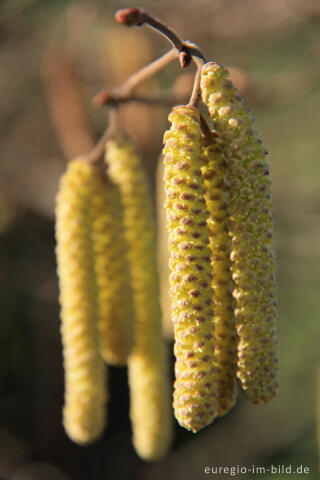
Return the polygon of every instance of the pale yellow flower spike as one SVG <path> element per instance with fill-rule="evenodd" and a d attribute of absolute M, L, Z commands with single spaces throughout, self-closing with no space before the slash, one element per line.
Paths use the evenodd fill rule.
<path fill-rule="evenodd" d="M 128 370 L 131 402 L 130 411 L 133 433 L 133 443 L 138 454 L 145 460 L 158 460 L 167 452 L 170 445 L 172 433 L 172 418 L 170 402 L 170 387 L 168 373 L 168 352 L 161 333 L 161 323 L 155 239 L 155 225 L 153 215 L 152 202 L 147 179 L 140 160 L 131 141 L 126 138 L 117 138 L 108 141 L 106 148 L 106 161 L 111 179 L 118 185 L 121 191 L 124 210 L 124 220 L 132 278 L 136 323 L 136 332 L 134 349 L 128 361 Z"/>
<path fill-rule="evenodd" d="M 277 318 L 277 292 L 275 278 L 275 260 L 273 248 L 273 229 L 271 187 L 269 176 L 269 167 L 266 157 L 267 152 L 261 141 L 252 116 L 242 103 L 242 99 L 228 77 L 228 72 L 220 65 L 213 61 L 203 66 L 201 84 L 203 101 L 208 107 L 210 116 L 223 143 L 228 164 L 228 179 L 230 191 L 229 201 L 232 273 L 235 286 L 233 293 L 236 304 L 235 308 L 237 331 L 239 336 L 238 353 L 238 376 L 240 384 L 247 398 L 254 404 L 265 403 L 273 399 L 276 394 L 278 386 L 278 353 L 276 328 Z"/>
<path fill-rule="evenodd" d="M 62 324 L 61 328 L 62 336 L 65 374 L 65 403 L 63 413 L 63 421 L 66 432 L 73 441 L 81 445 L 92 443 L 102 434 L 105 425 L 107 393 L 106 388 L 105 367 L 99 351 L 97 291 L 94 270 L 91 234 L 92 220 L 90 206 L 90 201 L 95 188 L 94 168 L 78 158 L 69 164 L 66 173 L 61 177 L 60 189 L 57 196 L 56 217 L 56 234 L 57 246 L 56 250 L 60 291 L 61 315 Z"/>
<path fill-rule="evenodd" d="M 132 292 L 127 249 L 123 224 L 123 210 L 120 191 L 118 186 L 101 177 L 97 177 L 97 184 L 91 199 L 93 221 L 92 230 L 95 269 L 98 288 L 99 315 L 100 342 L 102 355 L 107 363 L 120 366 L 125 365 L 133 346 L 133 337 L 134 317 Z"/>
<path fill-rule="evenodd" d="M 218 384 L 217 403 L 217 412 L 219 416 L 226 414 L 235 403 L 236 389 L 237 337 L 233 307 L 232 288 L 233 283 L 230 268 L 230 240 L 228 230 L 229 225 L 228 198 L 228 188 L 225 180 L 227 164 L 224 157 L 223 150 L 213 134 L 212 137 L 206 141 L 203 149 L 205 165 L 202 169 L 206 203 L 209 214 L 208 224 L 210 233 L 210 240 L 211 260 L 213 271 L 214 309 L 215 343 L 214 363 L 216 370 L 216 376 Z"/>
<path fill-rule="evenodd" d="M 167 223 L 169 235 L 170 267 L 170 293 L 172 304 L 172 319 L 174 323 L 175 339 L 174 351 L 176 358 L 175 370 L 176 374 L 174 397 L 175 415 L 180 425 L 195 433 L 211 423 L 217 414 L 216 407 L 217 387 L 214 364 L 214 341 L 212 273 L 211 254 L 209 247 L 208 213 L 205 205 L 204 186 L 201 169 L 203 164 L 200 116 L 198 110 L 190 106 L 178 106 L 169 114 L 169 120 L 172 124 L 171 129 L 166 132 L 164 138 L 165 183 Z"/>

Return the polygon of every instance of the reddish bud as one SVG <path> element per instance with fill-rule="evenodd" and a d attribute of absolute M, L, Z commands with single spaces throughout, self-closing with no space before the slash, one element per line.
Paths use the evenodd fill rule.
<path fill-rule="evenodd" d="M 92 101 L 92 104 L 96 107 L 100 107 L 106 104 L 106 103 L 110 103 L 113 100 L 111 94 L 110 90 L 104 90 L 95 95 L 95 96 Z"/>
<path fill-rule="evenodd" d="M 123 24 L 127 26 L 141 25 L 143 22 L 143 15 L 142 11 L 138 8 L 124 8 L 126 9 L 121 9 L 116 12 L 115 15 L 115 19 L 118 23 Z"/>
<path fill-rule="evenodd" d="M 190 65 L 192 58 L 192 57 L 188 51 L 182 50 L 179 55 L 179 60 L 181 67 L 181 68 L 185 68 Z"/>

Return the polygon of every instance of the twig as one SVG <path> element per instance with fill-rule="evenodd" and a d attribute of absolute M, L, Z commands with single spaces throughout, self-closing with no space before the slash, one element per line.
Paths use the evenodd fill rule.
<path fill-rule="evenodd" d="M 187 100 L 184 95 L 179 96 L 174 94 L 171 90 L 162 93 L 158 95 L 139 95 L 133 94 L 126 96 L 117 97 L 113 91 L 107 89 L 102 91 L 93 98 L 93 104 L 98 107 L 109 104 L 110 105 L 115 105 L 119 104 L 132 102 L 136 103 L 151 104 L 157 106 L 171 106 L 180 102 Z"/>
<path fill-rule="evenodd" d="M 177 53 L 175 49 L 171 49 L 166 53 L 131 76 L 130 76 L 122 86 L 114 90 L 120 97 L 129 96 L 133 92 L 137 85 L 144 81 L 148 78 L 164 68 L 170 62 L 177 58 Z"/>
<path fill-rule="evenodd" d="M 85 160 L 90 164 L 94 164 L 98 163 L 103 156 L 105 151 L 105 145 L 108 139 L 115 135 L 120 130 L 119 119 L 119 112 L 118 108 L 114 106 L 114 107 L 110 108 L 109 113 L 109 123 L 107 128 L 95 146 L 89 154 L 85 156 Z"/>
<path fill-rule="evenodd" d="M 129 26 L 137 25 L 139 26 L 146 25 L 153 29 L 166 38 L 179 53 L 179 58 L 182 68 L 190 64 L 191 60 L 195 62 L 197 66 L 193 91 L 190 99 L 189 104 L 196 107 L 200 99 L 200 68 L 206 61 L 206 60 L 202 52 L 198 46 L 191 42 L 181 40 L 175 32 L 162 22 L 152 16 L 144 10 L 140 8 L 128 8 L 118 10 L 115 15 L 115 19 L 120 23 Z"/>
<path fill-rule="evenodd" d="M 114 16 L 118 22 L 127 26 L 139 25 L 140 26 L 144 24 L 155 30 L 167 39 L 173 47 L 172 49 L 128 78 L 124 84 L 112 90 L 105 89 L 100 92 L 94 97 L 93 102 L 96 106 L 108 105 L 113 108 L 110 109 L 109 126 L 90 154 L 87 155 L 86 160 L 91 163 L 97 163 L 100 159 L 104 152 L 106 142 L 115 132 L 119 127 L 119 113 L 118 108 L 120 104 L 130 101 L 149 104 L 160 105 L 172 104 L 176 98 L 171 93 L 158 96 L 149 96 L 132 94 L 136 87 L 146 79 L 161 70 L 169 63 L 178 57 L 182 68 L 188 66 L 193 60 L 197 67 L 192 93 L 188 104 L 196 108 L 201 96 L 200 84 L 201 70 L 202 65 L 206 62 L 205 58 L 198 46 L 191 42 L 181 40 L 174 31 L 160 21 L 156 19 L 142 9 L 136 8 L 119 9 Z"/>
<path fill-rule="evenodd" d="M 93 100 L 94 105 L 99 106 L 110 104 L 116 104 L 119 102 L 135 101 L 144 102 L 143 97 L 132 96 L 132 93 L 139 84 L 165 67 L 165 66 L 178 57 L 176 49 L 172 49 L 156 60 L 142 68 L 142 69 L 135 73 L 126 80 L 124 84 L 111 90 L 105 89 L 98 93 Z M 146 100 L 146 103 L 153 103 L 150 96 L 150 98 Z M 154 103 L 160 103 L 158 98 L 155 98 Z"/>
<path fill-rule="evenodd" d="M 197 57 L 205 63 L 205 58 L 199 47 L 192 43 L 181 40 L 175 32 L 159 20 L 155 18 L 141 8 L 124 8 L 126 9 L 121 9 L 116 12 L 115 17 L 116 21 L 127 26 L 131 26 L 136 25 L 141 26 L 145 24 L 155 30 L 167 39 L 177 51 L 193 58 Z"/>
<path fill-rule="evenodd" d="M 200 83 L 201 77 L 202 63 L 197 64 L 197 69 L 194 81 L 193 89 L 191 95 L 189 102 L 189 106 L 197 107 L 201 97 L 201 90 Z"/>

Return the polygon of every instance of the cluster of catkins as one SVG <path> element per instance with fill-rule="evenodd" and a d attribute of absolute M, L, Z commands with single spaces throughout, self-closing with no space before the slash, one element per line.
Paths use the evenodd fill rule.
<path fill-rule="evenodd" d="M 272 243 L 272 207 L 267 152 L 261 142 L 252 117 L 222 66 L 214 62 L 203 65 L 201 81 L 202 101 L 206 105 L 214 128 L 210 132 L 204 125 L 199 110 L 191 105 L 176 106 L 168 117 L 172 125 L 164 137 L 164 178 L 166 197 L 165 206 L 169 241 L 171 310 L 175 336 L 174 352 L 176 357 L 173 407 L 179 425 L 196 432 L 227 412 L 234 406 L 237 382 L 250 402 L 257 404 L 270 401 L 276 395 L 278 368 L 276 328 L 277 312 L 274 253 Z M 87 444 L 97 440 L 106 425 L 107 375 L 105 364 L 128 366 L 133 440 L 137 452 L 143 459 L 152 460 L 162 457 L 170 446 L 172 423 L 167 349 L 162 337 L 155 249 L 155 231 L 151 196 L 143 167 L 130 139 L 119 134 L 106 143 L 106 169 L 79 158 L 71 162 L 62 178 L 57 200 L 57 252 L 65 374 L 64 426 L 71 439 L 80 444 Z"/>

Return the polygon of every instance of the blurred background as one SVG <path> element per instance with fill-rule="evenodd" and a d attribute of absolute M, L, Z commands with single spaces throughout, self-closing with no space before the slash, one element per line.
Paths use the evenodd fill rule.
<path fill-rule="evenodd" d="M 318 479 L 317 412 L 320 408 L 320 394 L 317 399 L 317 373 L 320 363 L 319 347 L 320 331 L 320 158 L 320 4 L 318 0 L 151 0 L 138 2 L 173 27 L 184 38 L 197 42 L 209 59 L 216 60 L 228 67 L 234 82 L 255 116 L 265 144 L 269 150 L 275 209 L 275 232 L 278 263 L 281 387 L 277 399 L 267 406 L 251 406 L 239 392 L 237 405 L 227 416 L 195 435 L 177 426 L 172 451 L 160 462 L 148 464 L 138 459 L 132 447 L 126 369 L 112 368 L 110 382 L 109 427 L 102 439 L 95 445 L 85 448 L 74 445 L 65 435 L 61 422 L 63 398 L 63 377 L 54 235 L 54 200 L 59 178 L 68 159 L 90 150 L 107 125 L 107 111 L 91 107 L 91 99 L 102 88 L 118 85 L 131 73 L 169 49 L 166 41 L 146 28 L 125 29 L 114 22 L 113 13 L 117 8 L 131 5 L 114 0 L 51 0 L 1 0 L 0 12 L 0 313 L 0 478 L 17 480 L 60 479 L 157 479 L 195 480 L 203 478 L 205 466 L 239 466 L 302 465 L 310 468 L 310 473 L 299 478 Z M 141 150 L 155 191 L 158 183 L 156 173 L 169 107 L 151 107 L 131 104 L 123 107 L 123 122 Z M 144 86 L 149 92 L 173 87 L 180 100 L 191 91 L 190 74 L 182 75 L 176 61 Z M 165 334 L 170 342 L 166 277 L 166 238 L 160 224 L 159 233 L 159 256 Z M 240 478 L 261 478 L 251 474 Z M 210 475 L 215 478 L 227 478 L 222 475 Z"/>

